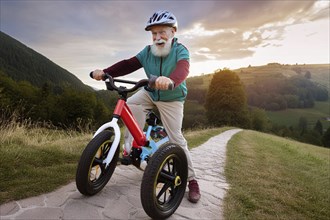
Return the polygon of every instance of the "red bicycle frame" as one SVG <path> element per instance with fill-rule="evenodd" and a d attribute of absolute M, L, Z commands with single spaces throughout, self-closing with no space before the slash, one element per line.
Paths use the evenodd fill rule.
<path fill-rule="evenodd" d="M 132 135 L 134 139 L 139 146 L 146 146 L 147 142 L 146 136 L 140 128 L 137 123 L 128 106 L 127 105 L 125 100 L 119 99 L 114 110 L 114 117 L 120 117 Z"/>

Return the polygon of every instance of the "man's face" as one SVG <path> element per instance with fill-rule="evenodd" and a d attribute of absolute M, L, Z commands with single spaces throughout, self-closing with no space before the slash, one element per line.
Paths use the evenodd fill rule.
<path fill-rule="evenodd" d="M 164 48 L 165 44 L 168 40 L 173 38 L 174 36 L 175 31 L 174 28 L 166 26 L 160 25 L 155 26 L 151 27 L 152 38 L 155 46 L 156 46 L 159 48 Z"/>

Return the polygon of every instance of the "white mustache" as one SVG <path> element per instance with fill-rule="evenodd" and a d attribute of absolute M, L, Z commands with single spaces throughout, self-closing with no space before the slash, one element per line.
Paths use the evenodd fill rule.
<path fill-rule="evenodd" d="M 164 43 L 168 42 L 163 39 L 158 39 L 160 40 L 156 40 L 155 39 L 154 44 L 158 44 Z"/>

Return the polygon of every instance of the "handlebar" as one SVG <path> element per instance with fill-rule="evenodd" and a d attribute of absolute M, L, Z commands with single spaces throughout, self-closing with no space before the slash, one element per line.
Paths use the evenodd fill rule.
<path fill-rule="evenodd" d="M 143 79 L 137 82 L 127 80 L 119 79 L 115 79 L 111 76 L 109 74 L 105 74 L 106 81 L 105 79 L 106 86 L 108 90 L 114 90 L 116 91 L 128 93 L 136 91 L 138 88 L 149 85 L 149 80 L 147 79 Z M 121 87 L 123 86 L 117 87 L 114 82 L 118 82 L 127 84 L 131 84 L 135 85 L 131 88 Z"/>
<path fill-rule="evenodd" d="M 136 82 L 137 81 L 133 81 L 121 79 L 116 79 L 114 78 L 110 75 L 106 73 L 105 74 L 103 77 L 104 82 L 105 81 L 107 89 L 110 90 L 114 90 L 116 91 L 128 93 L 136 91 L 139 88 L 145 86 L 146 90 L 150 91 L 154 90 L 157 77 L 155 76 L 153 76 L 149 79 L 143 79 Z M 118 87 L 115 84 L 115 82 L 123 83 L 127 84 L 131 84 L 135 85 L 131 88 L 127 89 L 127 88 L 122 86 Z M 168 90 L 173 90 L 174 88 L 174 84 L 172 83 L 168 86 Z M 93 72 L 91 72 L 90 75 L 91 78 L 93 78 Z"/>

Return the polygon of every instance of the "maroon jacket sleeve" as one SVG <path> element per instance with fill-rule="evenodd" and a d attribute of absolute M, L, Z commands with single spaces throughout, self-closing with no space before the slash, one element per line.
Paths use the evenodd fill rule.
<path fill-rule="evenodd" d="M 120 61 L 109 67 L 103 70 L 104 72 L 109 74 L 113 77 L 123 76 L 133 72 L 141 68 L 142 66 L 138 59 L 136 57 L 132 57 L 132 58 Z"/>
<path fill-rule="evenodd" d="M 177 63 L 177 65 L 174 71 L 170 74 L 169 78 L 172 79 L 175 85 L 175 87 L 179 86 L 187 77 L 189 73 L 189 62 L 186 60 L 179 60 Z"/>

